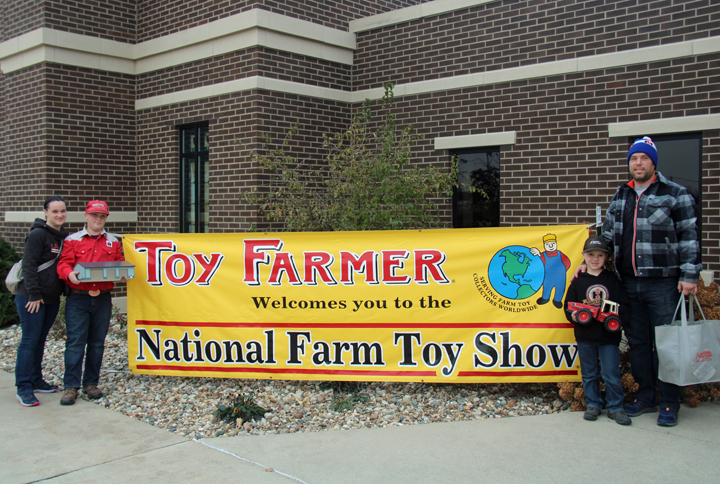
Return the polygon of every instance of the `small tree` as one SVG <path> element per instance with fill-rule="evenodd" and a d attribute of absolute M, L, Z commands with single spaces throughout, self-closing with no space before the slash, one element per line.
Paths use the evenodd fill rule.
<path fill-rule="evenodd" d="M 2 281 L 0 284 L 0 327 L 18 323 L 19 321 L 17 310 L 14 301 L 14 297 L 7 289 L 4 282 L 8 272 L 15 262 L 17 262 L 20 258 L 15 249 L 6 241 L 0 236 L 0 277 Z"/>
<path fill-rule="evenodd" d="M 321 173 L 301 169 L 302 163 L 288 153 L 289 142 L 298 130 L 297 125 L 289 132 L 282 146 L 273 150 L 269 150 L 270 141 L 266 138 L 264 146 L 266 154 L 249 153 L 250 158 L 273 173 L 273 184 L 268 193 L 255 191 L 242 195 L 246 202 L 258 205 L 259 214 L 271 222 L 282 222 L 287 231 L 325 231 L 378 230 L 443 227 L 436 200 L 451 197 L 453 188 L 458 186 L 458 160 L 453 160 L 448 171 L 435 166 L 421 167 L 410 164 L 412 147 L 419 137 L 414 134 L 412 125 L 399 130 L 390 109 L 393 103 L 393 84 L 387 83 L 381 106 L 387 111 L 384 121 L 372 132 L 370 127 L 372 123 L 371 103 L 368 99 L 354 116 L 348 129 L 329 136 L 323 135 L 323 144 L 328 153 L 325 159 L 327 170 Z"/>

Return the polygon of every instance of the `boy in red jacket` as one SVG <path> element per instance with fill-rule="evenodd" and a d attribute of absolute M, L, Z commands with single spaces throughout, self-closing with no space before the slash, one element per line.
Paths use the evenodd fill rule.
<path fill-rule="evenodd" d="M 73 269 L 78 262 L 100 262 L 123 261 L 120 241 L 114 236 L 103 229 L 110 211 L 106 203 L 97 199 L 88 203 L 85 214 L 86 224 L 84 229 L 69 236 L 65 240 L 57 270 L 61 279 L 65 280 L 70 290 L 70 294 L 66 300 L 65 315 L 67 336 L 65 354 L 64 394 L 60 402 L 63 406 L 75 404 L 81 384 L 84 392 L 90 399 L 101 399 L 103 394 L 98 388 L 100 369 L 103 357 L 105 340 L 112 312 L 112 304 L 110 292 L 114 286 L 114 282 L 80 282 L 77 278 L 78 272 Z"/>

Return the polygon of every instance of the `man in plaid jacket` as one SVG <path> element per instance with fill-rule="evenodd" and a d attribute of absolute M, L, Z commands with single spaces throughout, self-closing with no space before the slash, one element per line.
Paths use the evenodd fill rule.
<path fill-rule="evenodd" d="M 631 302 L 631 319 L 623 327 L 630 346 L 629 352 L 632 374 L 640 387 L 634 396 L 634 401 L 625 407 L 626 413 L 632 417 L 657 411 L 656 398 L 656 383 L 660 396 L 660 411 L 657 424 L 663 426 L 676 426 L 679 407 L 679 386 L 657 380 L 658 359 L 655 347 L 654 327 L 671 323 L 681 293 L 695 295 L 701 266 L 699 262 L 699 246 L 693 198 L 685 188 L 667 179 L 657 170 L 658 156 L 656 146 L 648 136 L 635 141 L 628 152 L 628 165 L 632 180 L 619 187 L 609 206 L 603 226 L 603 236 L 615 254 L 615 265 Z"/>

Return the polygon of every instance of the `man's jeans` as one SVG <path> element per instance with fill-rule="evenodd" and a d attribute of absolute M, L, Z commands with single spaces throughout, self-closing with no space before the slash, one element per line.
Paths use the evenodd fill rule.
<path fill-rule="evenodd" d="M 652 405 L 656 405 L 656 383 L 660 396 L 660 407 L 668 407 L 675 412 L 679 412 L 679 398 L 680 388 L 676 385 L 657 380 L 658 368 L 658 359 L 655 343 L 654 327 L 669 324 L 673 321 L 674 315 L 679 299 L 678 287 L 679 279 L 671 277 L 666 278 L 624 277 L 623 284 L 631 303 L 631 317 L 629 323 L 624 323 L 624 331 L 630 346 L 629 353 L 632 374 L 639 387 L 634 396 L 639 401 Z"/>
<path fill-rule="evenodd" d="M 21 296 L 15 296 L 15 302 L 21 324 L 22 336 L 18 347 L 15 374 L 18 393 L 22 395 L 30 393 L 42 383 L 42 362 L 46 339 L 59 311 L 59 305 L 52 305 L 40 304 L 38 312 L 29 313 L 25 307 L 29 300 Z"/>
<path fill-rule="evenodd" d="M 112 305 L 110 293 L 106 292 L 95 297 L 85 294 L 72 294 L 67 297 L 65 311 L 67 335 L 65 354 L 65 365 L 64 388 L 78 388 L 98 384 L 100 371 L 104 350 L 104 344 L 112 312 Z M 85 360 L 84 373 L 82 373 L 83 363 L 83 356 Z"/>
<path fill-rule="evenodd" d="M 623 409 L 624 395 L 620 379 L 620 359 L 618 345 L 606 345 L 589 342 L 576 342 L 581 365 L 581 370 L 584 392 L 588 408 L 602 409 L 603 403 L 599 386 L 599 379 L 598 356 L 600 360 L 600 368 L 605 385 L 607 406 L 607 411 L 613 413 Z"/>

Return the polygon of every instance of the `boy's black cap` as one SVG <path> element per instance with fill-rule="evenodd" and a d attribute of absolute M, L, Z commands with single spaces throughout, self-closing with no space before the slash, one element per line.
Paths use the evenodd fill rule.
<path fill-rule="evenodd" d="M 584 245 L 583 252 L 588 252 L 594 250 L 601 250 L 599 251 L 609 252 L 607 244 L 604 239 L 600 236 L 595 236 L 587 239 Z"/>

